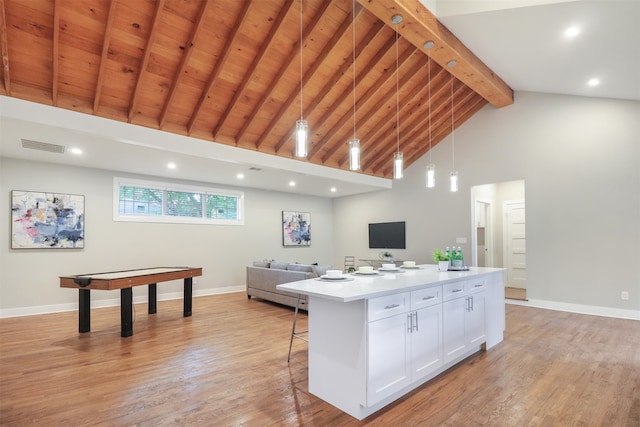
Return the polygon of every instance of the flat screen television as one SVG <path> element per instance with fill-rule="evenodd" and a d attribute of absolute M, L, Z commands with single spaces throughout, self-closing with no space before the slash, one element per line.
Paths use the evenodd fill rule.
<path fill-rule="evenodd" d="M 405 222 L 369 223 L 369 248 L 392 249 L 406 249 Z"/>

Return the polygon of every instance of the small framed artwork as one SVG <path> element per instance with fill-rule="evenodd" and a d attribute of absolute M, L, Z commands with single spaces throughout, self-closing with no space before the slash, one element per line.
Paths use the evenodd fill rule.
<path fill-rule="evenodd" d="M 84 205 L 84 195 L 12 190 L 11 195 L 12 202 L 11 225 L 11 244 L 13 249 L 63 249 L 67 248 L 78 249 L 84 248 L 84 224 L 85 220 Z"/>
<path fill-rule="evenodd" d="M 310 213 L 305 212 L 287 211 L 283 211 L 282 214 L 283 246 L 311 246 L 311 232 Z"/>

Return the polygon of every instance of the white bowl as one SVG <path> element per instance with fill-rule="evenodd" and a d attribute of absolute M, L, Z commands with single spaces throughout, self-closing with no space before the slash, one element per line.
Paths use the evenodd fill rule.
<path fill-rule="evenodd" d="M 386 264 L 388 263 L 384 263 L 383 265 L 382 263 L 382 269 L 389 270 L 395 269 L 396 265 L 392 263 Z"/>
<path fill-rule="evenodd" d="M 327 270 L 326 273 L 327 277 L 341 277 L 342 275 L 342 271 L 340 270 Z"/>
<path fill-rule="evenodd" d="M 416 263 L 415 261 L 404 261 L 403 264 L 403 266 L 410 267 L 415 267 Z"/>
<path fill-rule="evenodd" d="M 372 273 L 373 271 L 373 267 L 371 266 L 361 266 L 358 268 L 358 272 L 363 273 Z"/>

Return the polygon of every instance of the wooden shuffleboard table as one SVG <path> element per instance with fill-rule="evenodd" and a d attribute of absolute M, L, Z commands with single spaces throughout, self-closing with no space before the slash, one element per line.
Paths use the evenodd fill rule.
<path fill-rule="evenodd" d="M 60 277 L 60 287 L 79 289 L 79 333 L 90 332 L 90 290 L 112 290 L 121 289 L 121 337 L 128 337 L 133 335 L 133 317 L 132 313 L 133 299 L 132 287 L 137 286 L 148 285 L 148 314 L 155 314 L 157 310 L 157 283 L 175 280 L 184 279 L 184 317 L 192 316 L 192 283 L 193 277 L 202 276 L 202 268 L 182 267 L 158 267 L 152 268 L 100 273 L 86 274 Z"/>

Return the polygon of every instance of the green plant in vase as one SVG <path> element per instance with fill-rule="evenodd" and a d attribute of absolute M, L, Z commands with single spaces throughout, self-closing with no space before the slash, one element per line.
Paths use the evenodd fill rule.
<path fill-rule="evenodd" d="M 448 255 L 446 253 L 439 249 L 435 249 L 432 253 L 433 261 L 438 264 L 438 267 L 439 271 L 448 271 L 450 259 Z"/>

